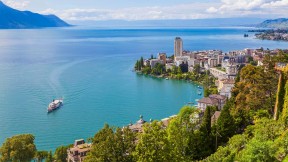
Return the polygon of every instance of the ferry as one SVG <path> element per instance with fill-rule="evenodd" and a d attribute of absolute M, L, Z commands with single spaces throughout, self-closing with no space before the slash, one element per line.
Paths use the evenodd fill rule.
<path fill-rule="evenodd" d="M 47 112 L 49 113 L 59 108 L 63 105 L 63 99 L 62 98 L 60 99 L 55 99 L 57 100 L 53 99 L 53 101 L 48 105 Z"/>

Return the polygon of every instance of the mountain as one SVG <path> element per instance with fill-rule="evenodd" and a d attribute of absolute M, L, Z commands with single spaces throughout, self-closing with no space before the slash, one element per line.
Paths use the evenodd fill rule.
<path fill-rule="evenodd" d="M 280 19 L 268 20 L 267 20 L 263 22 L 258 25 L 257 26 L 257 27 L 264 28 L 280 28 L 278 29 L 288 28 L 288 19 L 284 18 L 278 18 Z"/>
<path fill-rule="evenodd" d="M 3 3 L 4 2 L 0 1 L 0 29 L 25 29 L 34 28 L 55 27 L 64 27 L 71 26 L 56 16 L 54 15 L 43 15 L 36 13 L 35 13 L 28 11 L 21 11 L 11 8 Z"/>

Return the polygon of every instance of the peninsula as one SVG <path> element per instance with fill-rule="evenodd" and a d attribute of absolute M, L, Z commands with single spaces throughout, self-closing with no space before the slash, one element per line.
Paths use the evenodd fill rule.
<path fill-rule="evenodd" d="M 267 20 L 255 26 L 258 28 L 262 28 L 260 29 L 250 30 L 247 32 L 255 32 L 255 37 L 258 39 L 265 40 L 284 41 L 288 41 L 288 19 L 284 18 L 278 18 L 280 19 L 268 20 Z M 267 29 L 268 28 L 270 29 Z"/>

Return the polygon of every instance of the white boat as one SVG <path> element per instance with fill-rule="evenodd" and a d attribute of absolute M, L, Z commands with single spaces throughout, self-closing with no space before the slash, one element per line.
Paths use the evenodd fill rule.
<path fill-rule="evenodd" d="M 63 99 L 58 99 L 54 100 L 53 98 L 53 101 L 48 105 L 47 112 L 49 113 L 59 108 L 63 105 Z"/>

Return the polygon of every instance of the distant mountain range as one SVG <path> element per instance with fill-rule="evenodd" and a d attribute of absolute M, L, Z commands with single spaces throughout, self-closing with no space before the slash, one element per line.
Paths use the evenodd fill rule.
<path fill-rule="evenodd" d="M 64 27 L 71 26 L 56 16 L 54 15 L 43 15 L 35 13 L 28 11 L 20 11 L 12 8 L 6 5 L 1 1 L 0 2 L 0 29 L 23 29 L 34 28 L 55 27 Z"/>
<path fill-rule="evenodd" d="M 278 18 L 280 19 L 268 20 L 267 20 L 257 25 L 256 27 L 263 28 L 275 28 L 284 29 L 282 28 L 288 29 L 288 19 L 284 18 Z"/>

